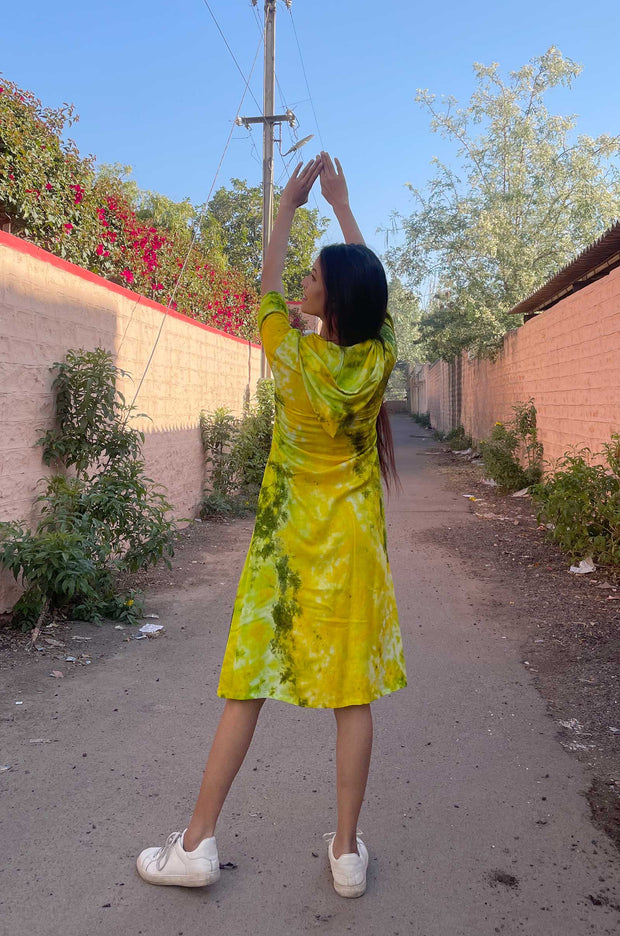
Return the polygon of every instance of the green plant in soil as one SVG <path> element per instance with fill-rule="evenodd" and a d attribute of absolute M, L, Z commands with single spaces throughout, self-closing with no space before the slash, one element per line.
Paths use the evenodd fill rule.
<path fill-rule="evenodd" d="M 19 522 L 0 523 L 0 562 L 22 581 L 26 590 L 13 608 L 13 625 L 26 631 L 48 612 L 96 622 L 104 618 L 133 622 L 141 616 L 141 601 L 138 594 L 119 595 L 116 584 L 118 573 L 138 571 L 163 560 L 169 565 L 177 526 L 168 516 L 171 506 L 160 487 L 145 475 L 141 451 L 144 435 L 129 424 L 136 415 L 116 388 L 117 377 L 126 373 L 114 367 L 110 353 L 100 348 L 93 351 L 69 350 L 64 362 L 55 364 L 56 426 L 44 433 L 38 441 L 45 464 L 56 466 L 60 471 L 45 480 L 45 488 L 37 500 L 40 518 L 34 530 Z"/>
<path fill-rule="evenodd" d="M 200 514 L 205 518 L 212 518 L 243 515 L 255 509 L 271 445 L 275 412 L 274 384 L 272 380 L 263 379 L 258 382 L 255 401 L 245 406 L 243 416 L 238 420 L 228 409 L 220 408 L 211 413 L 200 413 L 201 433 L 206 462 L 209 472 L 208 488 L 203 495 Z"/>
<path fill-rule="evenodd" d="M 471 448 L 473 445 L 473 441 L 471 436 L 467 435 L 463 426 L 461 424 L 444 435 L 442 441 L 446 441 L 453 451 L 462 451 Z"/>
<path fill-rule="evenodd" d="M 420 425 L 425 428 L 431 428 L 430 413 L 426 412 L 424 413 L 413 413 L 412 418 Z"/>
<path fill-rule="evenodd" d="M 594 454 L 586 447 L 564 454 L 552 468 L 553 472 L 531 490 L 538 509 L 538 519 L 550 523 L 549 538 L 574 557 L 591 556 L 601 564 L 620 565 L 620 433 L 612 434 L 610 442 L 604 444 L 601 452 Z"/>
<path fill-rule="evenodd" d="M 536 410 L 532 399 L 525 403 L 519 402 L 513 406 L 513 418 L 509 423 L 496 422 L 489 439 L 479 443 L 486 475 L 493 480 L 505 491 L 514 491 L 527 487 L 540 481 L 543 471 L 542 463 L 543 449 L 537 438 Z"/>

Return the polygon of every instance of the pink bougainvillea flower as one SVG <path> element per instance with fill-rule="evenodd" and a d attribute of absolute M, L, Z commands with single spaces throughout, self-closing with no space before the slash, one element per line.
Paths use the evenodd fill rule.
<path fill-rule="evenodd" d="M 12 182 L 13 180 L 14 182 L 15 178 L 13 174 L 9 174 L 9 178 Z"/>
<path fill-rule="evenodd" d="M 128 284 L 132 284 L 134 280 L 134 275 L 132 271 L 130 269 L 126 268 L 127 269 L 123 270 L 121 275 L 124 277 Z"/>
<path fill-rule="evenodd" d="M 81 203 L 84 197 L 84 190 L 80 184 L 74 184 L 69 187 L 75 191 L 75 197 L 74 202 L 76 205 Z"/>
<path fill-rule="evenodd" d="M 96 249 L 96 252 L 99 256 L 103 255 L 104 251 L 104 247 L 103 244 L 99 244 Z"/>
<path fill-rule="evenodd" d="M 73 225 L 69 222 L 68 222 L 63 225 L 65 231 L 68 232 L 72 230 L 73 229 Z"/>
<path fill-rule="evenodd" d="M 49 182 L 47 184 L 46 182 L 45 189 L 49 191 L 50 191 L 54 188 L 53 187 Z"/>

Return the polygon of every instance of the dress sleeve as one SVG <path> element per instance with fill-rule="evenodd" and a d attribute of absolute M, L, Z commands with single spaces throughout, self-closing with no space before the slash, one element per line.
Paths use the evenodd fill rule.
<path fill-rule="evenodd" d="M 385 320 L 382 326 L 379 334 L 382 341 L 392 354 L 395 362 L 398 356 L 398 351 L 393 321 L 389 311 L 387 311 Z"/>
<path fill-rule="evenodd" d="M 270 366 L 277 349 L 292 328 L 289 322 L 289 313 L 284 298 L 280 293 L 273 291 L 267 293 L 261 300 L 258 316 L 258 325 L 262 344 Z"/>

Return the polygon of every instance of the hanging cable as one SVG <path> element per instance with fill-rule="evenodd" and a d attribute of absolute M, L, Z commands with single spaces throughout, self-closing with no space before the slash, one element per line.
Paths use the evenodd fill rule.
<path fill-rule="evenodd" d="M 300 44 L 292 12 L 292 8 L 288 6 L 292 26 L 299 54 L 302 69 L 316 125 L 322 150 L 325 149 L 317 117 L 313 99 L 311 93 L 308 80 Z"/>
<path fill-rule="evenodd" d="M 203 2 L 207 8 L 235 64 L 242 78 L 245 80 L 245 76 L 223 32 L 209 4 L 208 0 L 203 0 Z M 261 106 L 258 102 L 252 91 L 249 91 L 261 115 L 264 113 Z"/>
<path fill-rule="evenodd" d="M 184 274 L 199 231 L 199 222 L 208 209 L 208 205 L 232 138 L 236 125 L 235 120 L 239 115 L 245 99 L 263 40 L 261 36 L 248 78 L 245 81 L 245 87 L 229 132 L 222 155 L 219 162 L 203 209 L 196 220 L 194 227 L 194 232 L 181 269 L 178 275 L 171 295 L 166 308 L 170 309 Z M 156 338 L 132 401 L 131 407 L 134 406 L 156 350 L 167 316 L 163 315 Z M 139 298 L 135 304 L 133 312 L 141 300 Z"/>

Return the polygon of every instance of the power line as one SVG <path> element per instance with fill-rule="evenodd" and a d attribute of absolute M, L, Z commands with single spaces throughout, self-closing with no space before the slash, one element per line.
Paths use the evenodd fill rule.
<path fill-rule="evenodd" d="M 208 0 L 203 0 L 203 2 L 207 8 L 224 42 L 228 51 L 230 54 L 241 76 L 245 80 L 245 76 L 217 20 L 209 4 Z M 262 107 L 258 102 L 252 91 L 249 91 L 259 111 L 262 116 Z"/>
<path fill-rule="evenodd" d="M 299 54 L 302 69 L 313 113 L 322 150 L 325 149 L 312 96 L 310 89 L 302 53 L 297 32 L 294 21 L 291 7 L 288 7 L 292 26 Z"/>
<path fill-rule="evenodd" d="M 194 232 L 181 269 L 177 277 L 172 293 L 169 298 L 167 308 L 171 308 L 184 274 L 198 235 L 199 227 L 199 222 L 208 210 L 208 204 L 210 200 L 236 126 L 234 118 L 220 159 L 203 209 L 196 220 L 194 227 Z M 131 404 L 133 408 L 155 353 L 167 316 L 163 315 L 156 338 Z M 238 117 L 245 99 L 263 40 L 261 36 L 254 58 L 249 75 L 245 81 L 245 86 L 235 116 Z M 130 317 L 130 323 L 134 312 L 141 299 L 137 299 Z M 122 344 L 122 340 L 119 349 Z"/>

